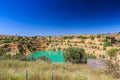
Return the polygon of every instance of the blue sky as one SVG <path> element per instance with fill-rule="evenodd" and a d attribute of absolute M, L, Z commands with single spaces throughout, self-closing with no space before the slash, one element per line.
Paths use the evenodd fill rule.
<path fill-rule="evenodd" d="M 34 35 L 52 35 L 71 34 L 82 34 L 97 33 L 120 32 L 120 0 L 0 0 L 0 34 L 27 35 L 29 36 Z"/>

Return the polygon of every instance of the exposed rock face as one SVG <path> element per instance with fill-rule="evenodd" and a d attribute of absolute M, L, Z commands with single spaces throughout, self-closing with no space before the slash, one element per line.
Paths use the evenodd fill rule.
<path fill-rule="evenodd" d="M 35 51 L 42 50 L 46 48 L 46 43 L 40 38 L 42 37 L 37 38 L 39 37 L 32 37 L 18 36 L 14 36 L 0 35 L 0 50 L 2 50 L 7 53 L 10 53 L 12 55 L 18 54 L 18 53 L 26 55 L 28 55 L 33 52 Z"/>
<path fill-rule="evenodd" d="M 52 36 L 34 36 L 30 37 L 24 36 L 15 36 L 11 35 L 13 36 L 7 35 L 0 35 L 0 50 L 4 51 L 5 52 L 10 52 L 12 56 L 13 55 L 19 53 L 21 54 L 28 55 L 33 52 L 35 51 L 44 50 L 54 49 L 59 50 L 63 50 L 69 47 L 77 47 L 84 48 L 86 52 L 86 53 L 90 53 L 96 55 L 98 58 L 100 55 L 104 55 L 106 52 L 106 50 L 113 48 L 118 48 L 116 49 L 120 50 L 120 33 L 114 33 L 112 34 L 84 34 L 78 35 L 80 34 L 72 35 L 68 35 Z M 112 44 L 112 46 L 104 47 L 104 40 L 107 38 Z"/>
<path fill-rule="evenodd" d="M 11 55 L 14 55 L 19 52 L 18 45 L 18 43 L 12 42 L 9 44 L 9 46 L 11 49 Z"/>

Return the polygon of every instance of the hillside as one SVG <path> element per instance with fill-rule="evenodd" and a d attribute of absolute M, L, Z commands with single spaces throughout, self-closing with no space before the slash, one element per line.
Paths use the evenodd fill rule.
<path fill-rule="evenodd" d="M 101 57 L 106 56 L 106 50 L 113 48 L 116 48 L 118 51 L 119 54 L 120 50 L 120 33 L 111 33 L 106 34 L 82 34 L 68 35 L 52 36 L 33 36 L 29 37 L 25 36 L 9 35 L 0 35 L 0 55 L 4 54 L 5 53 L 12 55 L 19 54 L 25 54 L 30 55 L 28 54 L 32 53 L 36 51 L 43 50 L 48 50 L 52 49 L 59 50 L 63 50 L 69 47 L 77 47 L 84 48 L 86 52 L 86 53 L 91 54 L 93 54 L 97 56 L 97 57 Z"/>

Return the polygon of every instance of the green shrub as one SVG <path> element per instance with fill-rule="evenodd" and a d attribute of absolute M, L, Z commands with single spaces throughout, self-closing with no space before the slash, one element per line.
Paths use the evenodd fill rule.
<path fill-rule="evenodd" d="M 107 40 L 106 38 L 102 41 L 107 42 L 108 42 L 108 38 Z"/>
<path fill-rule="evenodd" d="M 106 47 L 103 47 L 103 50 L 106 50 Z"/>
<path fill-rule="evenodd" d="M 2 41 L 5 43 L 11 43 L 13 40 L 14 39 L 6 38 Z"/>
<path fill-rule="evenodd" d="M 112 45 L 110 41 L 109 40 L 109 36 L 106 36 L 104 40 L 104 47 L 107 47 Z"/>
<path fill-rule="evenodd" d="M 63 39 L 73 39 L 75 37 L 73 36 L 64 36 Z"/>
<path fill-rule="evenodd" d="M 81 43 L 85 43 L 82 39 Z"/>
<path fill-rule="evenodd" d="M 59 47 L 58 50 L 61 50 L 61 47 Z"/>
<path fill-rule="evenodd" d="M 87 37 L 83 36 L 79 36 L 76 38 L 87 39 Z"/>
<path fill-rule="evenodd" d="M 89 42 L 89 44 L 92 44 L 92 42 Z"/>
<path fill-rule="evenodd" d="M 114 73 L 111 75 L 115 78 L 120 78 L 119 74 L 120 76 L 120 71 L 119 67 L 120 69 L 119 63 L 115 63 L 117 62 L 117 58 L 115 58 L 115 57 L 117 53 L 116 54 L 117 50 L 118 49 L 110 49 L 107 51 L 107 55 L 108 54 L 110 58 L 107 63 L 108 67 L 109 65 L 108 69 L 109 73 Z M 112 60 L 113 60 L 113 57 L 115 62 L 114 64 Z"/>
<path fill-rule="evenodd" d="M 75 46 L 77 46 L 76 42 L 74 45 Z"/>
<path fill-rule="evenodd" d="M 102 36 L 98 34 L 97 37 L 98 38 L 100 38 Z"/>
<path fill-rule="evenodd" d="M 102 45 L 102 43 L 99 44 Z"/>
<path fill-rule="evenodd" d="M 70 43 L 70 40 L 66 41 L 69 43 Z"/>
<path fill-rule="evenodd" d="M 71 47 L 72 47 L 72 44 L 68 45 Z"/>
<path fill-rule="evenodd" d="M 112 45 L 110 41 L 106 41 L 108 42 L 104 42 L 104 47 L 107 47 Z"/>
<path fill-rule="evenodd" d="M 107 54 L 111 57 L 109 58 L 115 57 L 117 49 L 111 49 L 107 51 Z"/>
<path fill-rule="evenodd" d="M 18 41 L 22 41 L 23 39 L 23 37 L 22 36 L 18 36 L 17 40 L 18 38 Z"/>
<path fill-rule="evenodd" d="M 98 46 L 94 46 L 95 50 L 97 47 Z"/>
<path fill-rule="evenodd" d="M 97 57 L 93 54 L 87 54 L 87 58 L 95 59 Z"/>
<path fill-rule="evenodd" d="M 109 39 L 109 36 L 104 37 L 107 39 Z"/>
<path fill-rule="evenodd" d="M 87 57 L 84 49 L 80 48 L 70 47 L 72 48 L 65 49 L 64 53 L 64 57 L 66 61 L 75 62 L 75 63 L 78 62 L 85 62 L 85 61 Z"/>
<path fill-rule="evenodd" d="M 92 35 L 90 37 L 91 40 L 94 40 L 95 37 Z"/>
<path fill-rule="evenodd" d="M 17 54 L 13 56 L 12 59 L 23 60 L 25 59 L 25 56 L 20 54 Z"/>
<path fill-rule="evenodd" d="M 22 45 L 18 45 L 19 51 L 22 55 L 23 53 L 24 55 L 25 51 Z"/>
<path fill-rule="evenodd" d="M 100 58 L 105 59 L 105 55 L 99 55 Z"/>

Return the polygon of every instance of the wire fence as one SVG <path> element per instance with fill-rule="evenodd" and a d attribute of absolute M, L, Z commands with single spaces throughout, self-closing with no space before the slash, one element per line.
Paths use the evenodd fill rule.
<path fill-rule="evenodd" d="M 27 61 L 11 60 L 0 60 L 0 80 L 120 80 L 120 78 L 115 78 L 111 75 L 115 75 L 114 70 L 112 74 L 109 73 L 109 67 L 106 62 L 105 60 L 95 59 L 89 59 L 85 61 L 87 62 L 85 63 L 79 63 L 80 62 L 82 61 L 77 61 L 78 63 L 64 62 L 51 63 L 42 61 L 41 60 L 31 61 Z"/>

